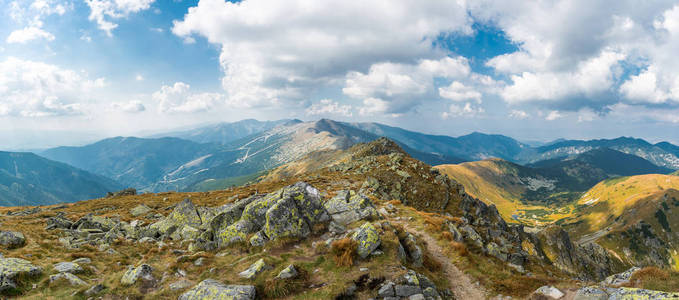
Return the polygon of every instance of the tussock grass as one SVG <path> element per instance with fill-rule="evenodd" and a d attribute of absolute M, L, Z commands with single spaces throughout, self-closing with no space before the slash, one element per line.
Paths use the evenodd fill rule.
<path fill-rule="evenodd" d="M 335 241 L 331 244 L 330 253 L 337 266 L 351 266 L 354 264 L 354 260 L 357 254 L 357 249 L 358 245 L 357 242 L 350 238 L 343 238 Z"/>

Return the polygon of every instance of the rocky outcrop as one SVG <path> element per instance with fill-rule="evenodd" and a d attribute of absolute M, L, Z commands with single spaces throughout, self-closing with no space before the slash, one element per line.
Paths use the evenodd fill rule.
<path fill-rule="evenodd" d="M 580 288 L 572 300 L 607 300 L 630 299 L 674 299 L 679 298 L 679 293 L 666 292 L 634 288 L 627 288 L 623 287 L 619 288 L 611 288 L 593 286 L 589 287 Z"/>
<path fill-rule="evenodd" d="M 336 196 L 330 199 L 323 204 L 325 208 L 330 215 L 334 222 L 343 225 L 347 225 L 357 221 L 366 219 L 370 220 L 378 218 L 378 213 L 373 204 L 366 196 L 358 194 L 352 191 L 339 191 Z"/>
<path fill-rule="evenodd" d="M 19 248 L 24 246 L 26 242 L 24 235 L 20 232 L 10 231 L 0 231 L 0 247 L 7 249 L 12 249 Z"/>
<path fill-rule="evenodd" d="M 246 241 L 247 234 L 259 233 L 262 240 L 273 240 L 290 237 L 303 238 L 309 235 L 316 224 L 329 221 L 330 218 L 325 209 L 321 204 L 321 199 L 318 190 L 306 183 L 300 182 L 264 196 L 252 200 L 244 207 L 241 215 L 234 223 L 229 224 L 226 216 L 220 220 L 221 227 L 215 229 L 215 240 L 219 246 L 227 246 L 234 243 Z M 233 215 L 233 211 L 228 214 Z"/>
<path fill-rule="evenodd" d="M 18 284 L 21 283 L 16 280 L 34 278 L 38 276 L 42 273 L 42 268 L 34 265 L 29 261 L 17 258 L 0 258 L 0 294 L 16 289 Z"/>
<path fill-rule="evenodd" d="M 121 279 L 121 285 L 131 285 L 135 284 L 139 280 L 151 281 L 155 280 L 152 273 L 154 269 L 149 265 L 143 264 L 135 268 L 135 267 L 130 266 Z"/>
<path fill-rule="evenodd" d="M 249 279 L 253 279 L 255 276 L 263 271 L 271 269 L 271 266 L 267 265 L 265 261 L 262 259 L 260 259 L 254 263 L 247 269 L 238 275 L 242 278 Z"/>
<path fill-rule="evenodd" d="M 248 285 L 226 285 L 211 279 L 206 279 L 190 290 L 181 295 L 178 299 L 181 300 L 198 300 L 221 299 L 246 300 L 252 300 L 256 298 L 256 290 L 254 286 Z"/>
<path fill-rule="evenodd" d="M 380 286 L 376 294 L 382 299 L 442 299 L 442 298 L 434 283 L 427 277 L 412 270 L 408 270 L 407 273 L 393 281 L 387 281 Z"/>
<path fill-rule="evenodd" d="M 358 243 L 357 253 L 361 258 L 365 258 L 369 256 L 373 251 L 379 247 L 381 243 L 381 239 L 376 229 L 370 222 L 366 222 L 355 232 L 352 238 L 354 240 Z"/>
<path fill-rule="evenodd" d="M 67 281 L 71 286 L 85 286 L 88 284 L 87 283 L 75 275 L 71 273 L 65 272 L 61 273 L 59 273 L 54 275 L 50 275 L 49 279 L 50 283 L 57 282 L 61 280 Z"/>

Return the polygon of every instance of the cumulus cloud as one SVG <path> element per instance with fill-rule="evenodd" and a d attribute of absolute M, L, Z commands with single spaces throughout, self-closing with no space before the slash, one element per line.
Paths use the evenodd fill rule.
<path fill-rule="evenodd" d="M 43 29 L 44 24 L 43 19 L 47 16 L 55 14 L 60 15 L 64 15 L 67 9 L 65 5 L 54 0 L 36 0 L 32 1 L 13 1 L 9 3 L 9 15 L 12 20 L 24 28 L 13 30 L 6 39 L 6 43 L 16 43 L 23 44 L 32 41 L 43 39 L 47 41 L 52 41 L 56 38 L 53 34 Z"/>
<path fill-rule="evenodd" d="M 41 29 L 37 27 L 28 27 L 18 30 L 12 31 L 6 39 L 7 43 L 19 43 L 23 44 L 33 40 L 44 39 L 48 41 L 51 41 L 55 39 L 54 35 Z"/>
<path fill-rule="evenodd" d="M 425 98 L 436 97 L 435 78 L 450 79 L 458 79 L 468 77 L 471 71 L 466 59 L 462 57 L 445 57 L 437 60 L 424 59 L 415 64 L 391 63 L 377 63 L 372 65 L 367 73 L 349 72 L 346 76 L 344 87 L 342 90 L 344 94 L 356 99 L 373 99 L 367 102 L 371 105 L 377 103 L 374 99 L 380 100 L 381 112 L 398 113 L 404 113 L 421 102 Z M 447 89 L 440 95 L 458 98 L 464 95 L 453 95 L 454 92 L 465 93 L 473 99 L 480 101 L 481 94 L 463 86 L 464 91 L 455 91 Z M 456 88 L 463 83 L 457 82 L 451 85 Z M 366 111 L 377 112 L 374 107 Z"/>
<path fill-rule="evenodd" d="M 182 82 L 177 82 L 170 86 L 164 85 L 159 91 L 152 93 L 152 99 L 158 103 L 160 111 L 166 113 L 193 113 L 206 111 L 214 107 L 219 103 L 224 101 L 224 95 L 217 93 L 195 93 L 190 90 L 190 85 Z"/>
<path fill-rule="evenodd" d="M 679 17 L 679 5 L 670 1 L 619 1 L 613 6 L 606 2 L 594 2 L 582 0 L 565 1 L 511 1 L 476 1 L 467 3 L 470 13 L 477 20 L 497 26 L 511 42 L 518 46 L 518 51 L 497 56 L 487 61 L 486 65 L 509 78 L 506 86 L 499 93 L 505 101 L 511 104 L 528 102 L 553 109 L 576 111 L 587 108 L 603 113 L 618 102 L 654 105 L 658 103 L 670 103 L 679 96 L 673 92 L 678 89 L 679 64 L 672 53 L 679 51 L 679 29 L 676 21 Z M 634 69 L 642 70 L 639 74 L 634 74 Z M 631 71 L 633 76 L 626 75 Z"/>
<path fill-rule="evenodd" d="M 0 108 L 0 115 L 5 115 L 25 117 L 36 117 L 81 114 L 83 110 L 83 104 L 88 102 L 88 95 L 105 85 L 105 80 L 101 78 L 97 79 L 89 79 L 86 74 L 44 63 L 24 60 L 11 57 L 0 62 L 0 99 L 4 99 Z"/>
<path fill-rule="evenodd" d="M 412 64 L 422 59 L 439 59 L 445 55 L 445 51 L 431 45 L 441 33 L 470 34 L 472 21 L 461 1 L 434 1 L 416 2 L 403 0 L 393 1 L 347 1 L 333 0 L 318 2 L 300 0 L 284 1 L 249 0 L 236 3 L 220 0 L 201 0 L 179 21 L 175 21 L 172 30 L 174 34 L 189 41 L 196 36 L 204 37 L 211 43 L 221 45 L 220 63 L 224 74 L 222 84 L 232 101 L 251 106 L 262 105 L 303 98 L 309 92 L 321 86 L 340 82 L 348 73 L 355 72 L 365 73 L 367 68 L 379 63 Z M 448 70 L 431 70 L 431 72 L 444 72 Z M 417 82 L 409 82 L 420 88 Z"/>
<path fill-rule="evenodd" d="M 468 102 L 463 105 L 451 104 L 448 111 L 442 113 L 441 116 L 444 120 L 452 117 L 463 117 L 467 118 L 476 117 L 484 113 L 486 111 L 481 107 L 475 106 Z"/>
<path fill-rule="evenodd" d="M 526 112 L 522 110 L 515 110 L 515 109 L 510 111 L 509 116 L 510 118 L 515 119 L 521 120 L 526 119 L 529 117 L 529 114 Z"/>
<path fill-rule="evenodd" d="M 119 26 L 113 21 L 115 20 L 127 17 L 131 14 L 149 9 L 156 0 L 85 0 L 90 9 L 89 20 L 97 23 L 98 28 L 106 32 L 107 36 L 112 36 L 112 31 Z"/>
<path fill-rule="evenodd" d="M 470 87 L 466 86 L 462 83 L 458 81 L 453 81 L 449 86 L 445 87 L 441 87 L 438 89 L 440 97 L 447 99 L 458 102 L 463 101 L 474 100 L 480 104 L 482 100 L 482 94 Z"/>
<path fill-rule="evenodd" d="M 337 115 L 347 117 L 351 117 L 353 114 L 351 105 L 343 105 L 330 99 L 323 99 L 316 103 L 315 103 L 308 107 L 305 111 L 307 115 Z"/>
<path fill-rule="evenodd" d="M 146 108 L 141 101 L 135 100 L 131 100 L 133 101 L 123 102 L 116 102 L 111 104 L 111 108 L 114 110 L 119 111 L 130 113 L 135 113 L 142 112 L 146 110 Z"/>

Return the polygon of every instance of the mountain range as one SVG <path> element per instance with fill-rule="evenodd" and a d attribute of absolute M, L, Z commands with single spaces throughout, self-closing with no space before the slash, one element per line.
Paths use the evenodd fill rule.
<path fill-rule="evenodd" d="M 493 158 L 504 159 L 514 169 L 531 173 L 539 169 L 539 176 L 558 181 L 564 193 L 523 192 L 521 198 L 527 203 L 551 203 L 572 200 L 579 193 L 607 178 L 618 175 L 629 175 L 653 173 L 668 173 L 679 168 L 678 147 L 666 142 L 652 144 L 640 139 L 624 138 L 591 141 L 559 140 L 539 146 L 531 146 L 506 136 L 475 133 L 458 137 L 425 134 L 377 123 L 349 123 L 325 119 L 309 122 L 296 120 L 260 121 L 250 119 L 237 122 L 216 124 L 195 129 L 166 133 L 147 138 L 127 137 L 114 137 L 84 146 L 53 148 L 37 153 L 45 158 L 67 164 L 79 169 L 108 178 L 122 186 L 135 188 L 144 192 L 179 191 L 201 191 L 219 189 L 248 182 L 276 167 L 296 160 L 312 152 L 345 149 L 357 143 L 372 141 L 382 136 L 392 139 L 410 155 L 431 165 L 447 165 Z M 588 168 L 595 163 L 597 168 Z"/>

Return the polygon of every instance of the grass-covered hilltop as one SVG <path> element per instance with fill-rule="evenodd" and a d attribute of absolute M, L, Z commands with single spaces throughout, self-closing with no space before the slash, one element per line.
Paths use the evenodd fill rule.
<path fill-rule="evenodd" d="M 495 159 L 469 164 L 434 167 L 413 158 L 392 140 L 381 138 L 371 142 L 357 144 L 349 148 L 315 151 L 265 173 L 246 184 L 210 192 L 169 192 L 138 194 L 131 189 L 102 198 L 49 206 L 0 208 L 0 297 L 35 299 L 448 299 L 656 299 L 679 297 L 679 273 L 675 273 L 679 262 L 676 244 L 679 177 L 671 175 L 640 175 L 610 179 L 550 202 L 533 193 L 530 202 L 523 195 L 572 169 L 561 166 L 528 169 Z M 555 193 L 567 188 L 555 184 Z M 513 210 L 522 210 L 521 216 L 513 216 Z"/>

